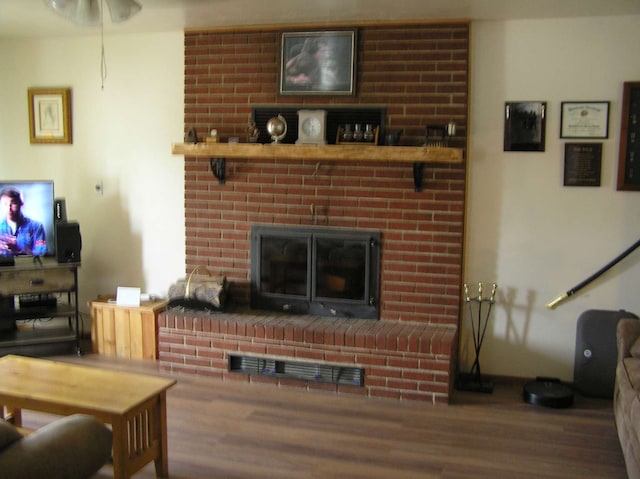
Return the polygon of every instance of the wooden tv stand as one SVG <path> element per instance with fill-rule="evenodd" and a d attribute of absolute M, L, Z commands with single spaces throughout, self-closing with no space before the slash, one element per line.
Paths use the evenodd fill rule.
<path fill-rule="evenodd" d="M 17 258 L 15 265 L 0 267 L 0 357 L 9 354 L 19 354 L 31 356 L 72 353 L 80 354 L 79 329 L 78 289 L 77 273 L 80 263 L 57 263 L 55 259 L 47 258 L 37 261 L 32 258 Z M 46 323 L 55 318 L 67 318 L 66 325 L 53 326 Z"/>

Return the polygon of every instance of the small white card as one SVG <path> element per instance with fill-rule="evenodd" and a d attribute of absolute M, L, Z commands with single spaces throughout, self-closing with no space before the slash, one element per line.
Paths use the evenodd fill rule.
<path fill-rule="evenodd" d="M 120 306 L 131 306 L 140 307 L 140 297 L 141 289 L 133 287 L 117 287 L 116 300 L 116 304 Z"/>

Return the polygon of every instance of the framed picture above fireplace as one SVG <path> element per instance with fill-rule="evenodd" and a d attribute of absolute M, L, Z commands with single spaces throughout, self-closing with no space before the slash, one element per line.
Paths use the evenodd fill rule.
<path fill-rule="evenodd" d="M 283 32 L 281 42 L 280 89 L 280 95 L 355 95 L 356 37 L 356 29 L 347 30 L 306 32 Z"/>

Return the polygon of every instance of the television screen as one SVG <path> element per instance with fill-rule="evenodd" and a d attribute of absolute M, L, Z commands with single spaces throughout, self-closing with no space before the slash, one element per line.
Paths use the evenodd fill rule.
<path fill-rule="evenodd" d="M 18 256 L 23 255 L 36 256 L 55 255 L 54 210 L 54 186 L 52 181 L 0 181 L 0 256 Z"/>

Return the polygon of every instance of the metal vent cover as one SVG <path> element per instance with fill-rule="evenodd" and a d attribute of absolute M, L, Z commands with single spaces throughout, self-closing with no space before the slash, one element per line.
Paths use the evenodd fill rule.
<path fill-rule="evenodd" d="M 324 383 L 363 386 L 364 380 L 364 370 L 360 368 L 337 365 L 282 360 L 252 356 L 229 355 L 229 371 L 252 375 L 261 375 L 296 379 Z"/>

